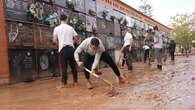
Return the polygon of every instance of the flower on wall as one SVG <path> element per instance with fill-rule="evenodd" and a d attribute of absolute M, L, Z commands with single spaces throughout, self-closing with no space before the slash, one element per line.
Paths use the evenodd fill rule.
<path fill-rule="evenodd" d="M 67 0 L 66 3 L 68 8 L 72 10 L 76 9 L 75 8 L 73 0 Z"/>
<path fill-rule="evenodd" d="M 102 12 L 102 16 L 105 20 L 108 14 L 108 11 L 104 11 Z"/>
<path fill-rule="evenodd" d="M 114 21 L 116 17 L 112 15 L 113 16 L 110 16 L 111 21 L 114 22 Z"/>
<path fill-rule="evenodd" d="M 91 9 L 89 9 L 89 14 L 93 16 L 96 16 L 96 12 Z"/>

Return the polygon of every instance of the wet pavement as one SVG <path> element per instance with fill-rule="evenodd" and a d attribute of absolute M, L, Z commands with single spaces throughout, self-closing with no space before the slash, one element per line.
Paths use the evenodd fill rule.
<path fill-rule="evenodd" d="M 130 84 L 117 85 L 116 79 L 113 75 L 111 69 L 106 68 L 101 70 L 103 74 L 102 77 L 106 78 L 113 82 L 119 94 L 113 97 L 109 97 L 105 94 L 108 92 L 109 87 L 105 84 L 99 80 L 92 77 L 93 85 L 94 83 L 95 88 L 91 90 L 87 90 L 85 83 L 84 77 L 83 73 L 79 73 L 79 80 L 80 84 L 79 87 L 75 87 L 71 86 L 68 88 L 57 88 L 60 84 L 60 78 L 52 78 L 38 80 L 34 82 L 30 83 L 22 83 L 9 86 L 0 87 L 0 110 L 195 110 L 195 80 L 192 79 L 193 75 L 195 78 L 195 56 L 191 56 L 187 58 L 185 57 L 176 57 L 177 61 L 174 63 L 167 61 L 163 66 L 163 71 L 159 71 L 156 69 L 154 64 L 150 67 L 142 63 L 138 63 L 134 64 L 134 68 L 133 72 L 129 72 L 125 69 L 121 69 L 121 73 L 127 73 L 127 79 L 129 80 Z M 73 75 L 69 74 L 69 79 L 72 80 L 72 76 Z"/>

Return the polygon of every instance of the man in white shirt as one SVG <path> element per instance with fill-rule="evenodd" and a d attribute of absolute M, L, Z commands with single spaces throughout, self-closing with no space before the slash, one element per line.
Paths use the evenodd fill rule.
<path fill-rule="evenodd" d="M 99 38 L 95 37 L 91 37 L 87 38 L 79 45 L 74 54 L 75 59 L 79 67 L 81 67 L 83 66 L 89 69 L 91 69 L 92 72 L 95 73 L 95 68 L 96 70 L 100 60 L 102 60 L 110 66 L 118 78 L 120 83 L 125 83 L 128 81 L 125 81 L 123 77 L 121 77 L 120 73 L 117 66 L 112 59 L 108 53 L 107 51 L 106 53 L 104 46 L 102 42 Z M 90 80 L 90 74 L 86 71 L 84 69 L 85 76 L 87 80 L 87 85 L 88 89 L 92 89 L 93 88 Z M 84 58 L 84 62 L 81 62 L 79 58 L 79 54 L 82 52 L 84 52 L 85 53 Z"/>
<path fill-rule="evenodd" d="M 155 56 L 157 60 L 157 68 L 160 70 L 162 70 L 162 55 L 163 41 L 162 37 L 158 30 L 158 28 L 156 25 L 154 28 L 155 35 L 154 33 L 154 44 Z"/>
<path fill-rule="evenodd" d="M 126 62 L 128 69 L 128 70 L 132 71 L 133 70 L 132 61 L 132 51 L 133 41 L 133 37 L 131 33 L 130 34 L 131 30 L 130 29 L 126 29 L 125 31 L 126 35 L 125 33 L 123 48 L 122 46 L 121 51 L 122 52 L 126 55 Z"/>
<path fill-rule="evenodd" d="M 68 77 L 67 70 L 68 62 L 70 66 L 71 67 L 73 76 L 74 83 L 76 86 L 78 81 L 77 78 L 77 70 L 76 63 L 74 59 L 74 41 L 72 41 L 77 39 L 77 34 L 74 29 L 74 28 L 67 24 L 67 17 L 66 15 L 62 15 L 60 16 L 61 24 L 59 26 L 55 27 L 53 34 L 53 43 L 58 44 L 58 51 L 60 56 L 60 60 L 62 71 L 62 80 L 63 86 L 67 86 L 67 81 Z"/>

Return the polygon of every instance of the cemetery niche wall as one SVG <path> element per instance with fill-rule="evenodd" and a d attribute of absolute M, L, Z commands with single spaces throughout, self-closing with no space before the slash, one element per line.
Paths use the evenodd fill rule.
<path fill-rule="evenodd" d="M 52 44 L 52 38 L 53 28 L 60 23 L 59 18 L 60 14 L 64 14 L 68 15 L 69 23 L 71 25 L 74 27 L 80 27 L 76 30 L 80 32 L 83 31 L 82 35 L 78 34 L 84 39 L 85 38 L 83 33 L 85 33 L 86 15 L 84 14 L 79 18 L 79 14 L 76 12 L 69 9 L 66 5 L 66 0 L 52 0 L 53 2 L 50 0 L 4 0 L 5 7 L 6 25 L 8 40 L 9 56 L 10 78 L 10 82 L 13 83 L 24 81 L 33 81 L 34 79 L 51 76 L 55 75 L 59 75 L 59 71 L 58 56 L 57 47 Z"/>
<path fill-rule="evenodd" d="M 51 76 L 54 75 L 50 73 L 59 73 L 60 70 L 58 60 L 58 54 L 57 47 L 52 44 L 52 35 L 54 27 L 61 23 L 60 22 L 59 18 L 61 14 L 66 14 L 68 17 L 68 24 L 74 27 L 78 34 L 79 42 L 80 44 L 91 32 L 95 31 L 99 34 L 96 35 L 101 39 L 104 44 L 106 48 L 114 59 L 114 53 L 115 49 L 121 48 L 123 36 L 122 35 L 122 23 L 126 15 L 120 12 L 96 3 L 96 0 L 4 0 L 5 8 L 6 24 L 8 40 L 9 52 L 9 59 L 11 75 L 11 82 L 15 83 L 16 82 L 24 81 L 24 79 L 29 79 L 29 81 L 39 78 Z M 23 72 L 23 65 L 29 63 L 29 70 L 27 69 Z M 30 78 L 26 78 L 25 73 L 29 73 Z M 137 42 L 141 39 L 136 39 Z M 27 58 L 26 61 L 22 59 Z M 31 59 L 33 59 L 30 64 Z M 30 52 L 30 56 L 28 56 Z"/>

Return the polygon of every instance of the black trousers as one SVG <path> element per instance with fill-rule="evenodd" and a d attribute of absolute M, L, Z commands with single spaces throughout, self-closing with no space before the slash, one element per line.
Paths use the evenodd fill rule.
<path fill-rule="evenodd" d="M 175 52 L 174 51 L 170 51 L 171 59 L 173 62 L 175 59 L 175 55 L 174 54 Z"/>
<path fill-rule="evenodd" d="M 149 51 L 151 50 L 147 49 L 144 51 L 144 64 L 148 58 L 149 61 Z"/>
<path fill-rule="evenodd" d="M 126 62 L 128 69 L 129 70 L 133 70 L 133 63 L 132 65 L 133 61 L 133 54 L 132 49 L 130 52 L 129 50 L 129 46 L 126 46 L 123 51 L 124 55 L 125 53 L 126 58 Z"/>
<path fill-rule="evenodd" d="M 126 65 L 124 64 L 127 63 L 126 58 L 126 54 L 125 52 L 122 60 L 122 66 Z"/>
<path fill-rule="evenodd" d="M 103 61 L 109 65 L 117 76 L 120 77 L 120 74 L 119 70 L 117 66 L 111 57 L 108 53 L 109 52 L 103 52 L 101 56 L 100 61 Z M 89 69 L 91 69 L 93 62 L 95 58 L 95 56 L 91 56 L 90 54 L 86 53 L 85 52 L 84 59 L 84 66 Z M 84 69 L 84 72 L 86 79 L 90 79 L 90 74 L 86 71 Z"/>
<path fill-rule="evenodd" d="M 77 82 L 78 80 L 77 72 L 77 68 L 76 63 L 74 57 L 74 48 L 70 46 L 66 46 L 65 48 L 64 46 L 60 53 L 60 60 L 62 71 L 62 82 L 65 84 L 67 84 L 68 75 L 67 72 L 68 62 L 70 66 L 72 71 L 73 77 L 74 82 Z"/>

